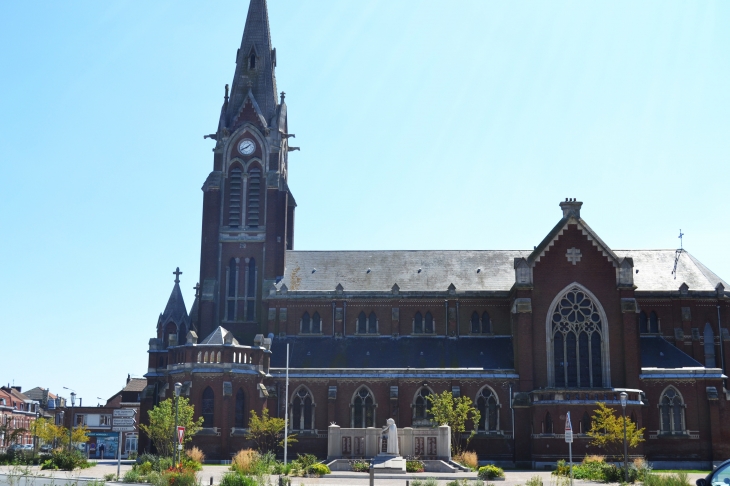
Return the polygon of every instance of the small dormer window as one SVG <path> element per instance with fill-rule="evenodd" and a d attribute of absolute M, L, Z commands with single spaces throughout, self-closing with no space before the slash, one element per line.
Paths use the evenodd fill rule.
<path fill-rule="evenodd" d="M 254 51 L 252 50 L 249 56 L 249 69 L 252 70 L 256 68 L 256 55 Z"/>

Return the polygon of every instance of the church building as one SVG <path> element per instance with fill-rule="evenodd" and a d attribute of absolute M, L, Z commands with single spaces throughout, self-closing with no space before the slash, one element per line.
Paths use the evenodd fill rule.
<path fill-rule="evenodd" d="M 560 202 L 541 242 L 524 241 L 525 250 L 417 251 L 298 251 L 294 249 L 295 200 L 287 181 L 291 138 L 284 93 L 278 94 L 275 72 L 277 57 L 271 41 L 266 0 L 251 0 L 231 86 L 226 88 L 216 134 L 212 170 L 204 182 L 200 272 L 195 299 L 189 313 L 180 290 L 180 272 L 176 270 L 173 291 L 149 343 L 148 383 L 141 397 L 142 422 L 153 405 L 174 396 L 174 383 L 179 382 L 205 426 L 192 440 L 210 459 L 229 460 L 238 450 L 252 446 L 245 438 L 250 414 L 268 409 L 270 415 L 283 418 L 288 408 L 290 429 L 299 440 L 289 451 L 327 456 L 328 425 L 335 423 L 344 428 L 382 427 L 392 417 L 398 427 L 431 428 L 428 395 L 447 391 L 471 398 L 481 412 L 477 436 L 470 444 L 482 460 L 537 468 L 568 457 L 563 433 L 567 411 L 572 418 L 574 456 L 603 453 L 589 444 L 590 417 L 600 401 L 621 413 L 620 393 L 627 393 L 626 415 L 645 429 L 644 442 L 630 453 L 645 456 L 657 466 L 671 462 L 700 468 L 730 457 L 730 393 L 726 389 L 726 362 L 730 355 L 730 286 L 685 250 L 613 250 L 586 222 L 591 210 L 572 198 Z M 342 437 L 342 457 L 363 457 L 362 444 Z M 436 456 L 436 443 L 416 443 L 418 456 Z M 287 348 L 289 352 L 289 391 L 285 392 Z M 148 439 L 140 436 L 140 451 L 151 449 Z"/>

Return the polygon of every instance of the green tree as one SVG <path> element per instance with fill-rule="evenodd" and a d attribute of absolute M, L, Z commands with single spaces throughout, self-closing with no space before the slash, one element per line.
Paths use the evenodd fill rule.
<path fill-rule="evenodd" d="M 260 417 L 252 409 L 249 421 L 249 429 L 246 437 L 256 443 L 256 447 L 258 451 L 263 452 L 274 451 L 278 448 L 283 448 L 284 444 L 283 432 L 285 427 L 285 420 L 280 418 L 270 417 L 268 409 L 264 409 Z M 287 440 L 288 445 L 297 442 L 296 436 L 289 434 Z"/>
<path fill-rule="evenodd" d="M 623 416 L 618 416 L 615 411 L 607 406 L 602 402 L 597 402 L 598 409 L 594 410 L 594 415 L 592 416 L 591 429 L 586 433 L 592 440 L 589 444 L 603 448 L 609 456 L 616 458 L 623 455 L 624 424 L 624 420 Z M 629 448 L 634 448 L 644 441 L 643 435 L 645 428 L 637 429 L 636 424 L 626 417 L 626 433 L 627 443 Z"/>
<path fill-rule="evenodd" d="M 175 430 L 175 404 L 173 398 L 168 398 L 160 403 L 148 412 L 149 418 L 149 425 L 140 423 L 140 428 L 150 439 L 161 456 L 171 457 L 177 444 L 177 434 Z M 203 417 L 194 420 L 194 406 L 190 404 L 188 399 L 184 397 L 178 397 L 178 426 L 185 427 L 183 443 L 191 442 L 193 436 L 202 428 Z"/>
<path fill-rule="evenodd" d="M 477 429 L 481 416 L 480 412 L 475 408 L 471 398 L 464 396 L 458 397 L 454 397 L 450 391 L 445 391 L 440 394 L 431 394 L 426 397 L 431 404 L 430 414 L 432 413 L 434 425 L 448 425 L 451 429 L 451 441 L 452 451 L 455 456 L 467 448 L 469 443 L 476 434 Z M 461 438 L 463 433 L 467 431 L 467 422 L 471 422 L 473 428 L 470 434 L 466 439 L 462 447 Z"/>

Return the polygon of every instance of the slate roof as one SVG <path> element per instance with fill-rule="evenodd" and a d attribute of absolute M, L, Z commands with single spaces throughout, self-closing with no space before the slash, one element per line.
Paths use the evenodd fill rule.
<path fill-rule="evenodd" d="M 660 336 L 642 336 L 640 339 L 641 353 L 641 368 L 662 368 L 666 369 L 699 367 L 704 369 L 703 365 Z"/>
<path fill-rule="evenodd" d="M 330 336 L 314 337 L 303 337 L 289 336 L 285 338 L 274 338 L 272 345 L 271 368 L 282 368 L 286 367 L 286 343 L 290 344 L 290 368 L 329 369 L 404 369 L 409 367 L 414 369 L 435 368 L 451 369 L 456 368 L 472 368 L 488 370 L 514 370 L 513 348 L 511 336 L 501 336 L 455 340 L 442 337 L 403 337 L 399 338 L 383 337 L 347 337 L 343 339 L 334 339 Z"/>
<path fill-rule="evenodd" d="M 176 282 L 171 293 L 164 311 L 160 316 L 159 323 L 165 323 L 171 320 L 179 325 L 180 323 L 187 322 L 188 315 L 182 294 L 180 289 L 179 282 Z"/>
<path fill-rule="evenodd" d="M 138 378 L 131 378 L 129 382 L 126 385 L 121 391 L 126 392 L 139 392 L 143 391 L 147 384 L 147 380 Z"/>
<path fill-rule="evenodd" d="M 199 344 L 204 345 L 222 345 L 225 343 L 224 338 L 230 332 L 219 325 L 212 333 L 202 340 Z M 240 343 L 234 338 L 232 344 L 237 345 Z"/>
<path fill-rule="evenodd" d="M 469 250 L 463 251 L 435 250 L 419 251 L 387 250 L 382 251 L 287 251 L 285 272 L 282 280 L 276 287 L 285 284 L 289 291 L 333 291 L 340 283 L 346 292 L 360 292 L 367 291 L 388 292 L 396 282 L 401 292 L 445 292 L 452 282 L 458 291 L 509 291 L 514 283 L 514 257 L 528 258 L 532 250 Z M 615 250 L 616 257 L 633 257 L 635 271 L 634 281 L 640 291 L 677 291 L 684 281 L 691 290 L 714 291 L 717 283 L 722 283 L 728 291 L 730 286 L 686 251 L 680 255 L 676 280 L 671 273 L 674 265 L 675 250 Z"/>

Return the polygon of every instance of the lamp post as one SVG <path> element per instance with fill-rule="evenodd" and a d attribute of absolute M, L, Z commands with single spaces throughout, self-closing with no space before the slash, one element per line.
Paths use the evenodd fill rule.
<path fill-rule="evenodd" d="M 625 482 L 628 483 L 628 477 L 627 454 L 627 438 L 626 415 L 626 409 L 628 394 L 625 392 L 621 392 L 620 397 L 620 402 L 622 407 L 623 415 L 624 451 L 624 464 Z"/>
<path fill-rule="evenodd" d="M 75 403 L 76 393 L 72 391 L 70 395 L 71 399 L 71 406 L 72 404 L 71 411 L 70 421 L 69 434 L 69 452 L 71 451 L 72 447 L 72 434 L 74 418 L 74 409 Z"/>
<path fill-rule="evenodd" d="M 173 439 L 174 449 L 174 463 L 176 467 L 180 456 L 179 450 L 178 441 L 178 434 L 177 430 L 178 424 L 178 407 L 179 397 L 182 385 L 179 381 L 174 384 L 175 400 L 175 425 L 173 433 L 174 435 Z"/>
<path fill-rule="evenodd" d="M 33 427 L 35 433 L 34 442 L 34 455 L 38 453 L 39 442 L 38 431 L 38 421 L 40 417 L 40 412 L 37 407 L 39 406 L 37 404 L 36 407 L 36 421 Z"/>

